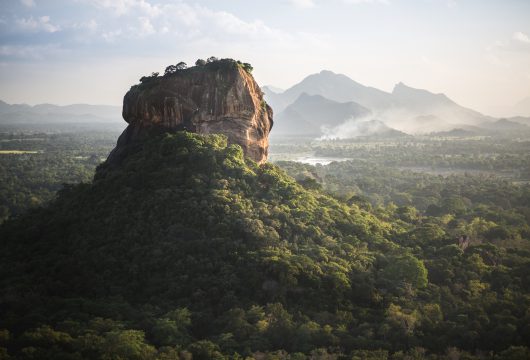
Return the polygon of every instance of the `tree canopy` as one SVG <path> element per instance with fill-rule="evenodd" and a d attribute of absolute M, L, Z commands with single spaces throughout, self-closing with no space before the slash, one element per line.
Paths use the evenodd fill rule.
<path fill-rule="evenodd" d="M 100 164 L 93 181 L 63 188 L 50 204 L 6 221 L 0 229 L 0 356 L 18 358 L 126 359 L 237 358 L 248 356 L 273 358 L 432 359 L 460 358 L 483 359 L 486 353 L 497 359 L 524 358 L 528 355 L 529 331 L 529 252 L 523 248 L 504 247 L 491 243 L 474 243 L 466 249 L 459 247 L 452 232 L 475 234 L 476 238 L 501 236 L 493 216 L 521 225 L 522 217 L 476 205 L 471 201 L 447 201 L 449 212 L 438 217 L 425 216 L 411 205 L 375 206 L 361 196 L 335 197 L 325 193 L 306 166 L 283 164 L 286 169 L 304 169 L 300 183 L 273 164 L 258 165 L 244 158 L 241 147 L 228 144 L 224 136 L 176 132 L 129 145 L 122 162 Z M 505 187 L 512 203 L 525 198 L 522 188 Z M 348 181 L 340 172 L 352 164 L 330 166 L 336 181 Z M 411 200 L 421 196 L 416 182 Z"/>

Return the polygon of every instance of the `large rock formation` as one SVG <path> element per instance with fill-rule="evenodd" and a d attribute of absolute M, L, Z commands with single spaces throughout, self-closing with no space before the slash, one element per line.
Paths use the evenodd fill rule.
<path fill-rule="evenodd" d="M 229 59 L 223 59 L 203 65 L 177 71 L 168 75 L 142 78 L 141 84 L 133 86 L 124 97 L 123 106 L 123 117 L 129 125 L 120 137 L 116 147 L 109 157 L 110 162 L 119 159 L 121 150 L 130 143 L 141 140 L 154 132 L 186 130 L 202 134 L 219 133 L 226 135 L 229 143 L 240 144 L 246 156 L 259 163 L 265 162 L 268 155 L 268 136 L 273 124 L 272 110 L 264 101 L 262 92 L 252 76 L 240 63 Z"/>

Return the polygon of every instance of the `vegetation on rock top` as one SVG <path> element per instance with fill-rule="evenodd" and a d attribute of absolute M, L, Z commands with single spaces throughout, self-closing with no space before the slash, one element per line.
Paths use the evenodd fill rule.
<path fill-rule="evenodd" d="M 240 60 L 228 59 L 219 59 L 213 56 L 205 60 L 199 59 L 195 62 L 195 66 L 188 67 L 186 63 L 181 61 L 174 65 L 170 65 L 166 67 L 163 76 L 159 76 L 160 72 L 154 72 L 150 75 L 141 77 L 139 85 L 133 85 L 143 88 L 155 83 L 153 81 L 162 78 L 167 78 L 189 73 L 203 71 L 235 70 L 241 68 L 251 75 L 253 68 L 251 64 L 242 62 Z"/>

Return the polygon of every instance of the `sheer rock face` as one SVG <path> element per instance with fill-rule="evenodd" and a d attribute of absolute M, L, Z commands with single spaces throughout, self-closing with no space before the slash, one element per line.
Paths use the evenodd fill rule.
<path fill-rule="evenodd" d="M 123 117 L 129 125 L 118 140 L 117 146 L 109 156 L 109 161 L 117 160 L 120 156 L 120 149 L 126 145 L 139 140 L 154 132 L 185 130 L 201 134 L 220 133 L 226 135 L 229 143 L 240 144 L 246 156 L 259 163 L 266 162 L 268 154 L 268 136 L 273 124 L 272 110 L 263 99 L 263 93 L 251 75 L 234 63 L 225 63 L 218 66 L 207 65 L 178 71 L 170 76 L 151 78 L 140 85 L 134 86 L 125 95 L 123 103 Z"/>

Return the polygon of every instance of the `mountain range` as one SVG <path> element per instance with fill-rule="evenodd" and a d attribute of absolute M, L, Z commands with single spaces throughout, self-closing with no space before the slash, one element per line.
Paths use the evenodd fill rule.
<path fill-rule="evenodd" d="M 387 132 L 387 127 L 396 130 L 396 134 L 425 134 L 450 131 L 454 129 L 463 129 L 472 134 L 483 134 L 491 132 L 491 124 L 499 120 L 458 104 L 443 94 L 436 94 L 423 89 L 417 89 L 398 82 L 391 93 L 361 84 L 344 75 L 325 70 L 319 73 L 310 75 L 297 84 L 282 92 L 276 92 L 270 87 L 264 87 L 265 98 L 275 111 L 276 115 L 275 130 L 271 136 L 294 135 L 304 136 L 309 135 L 324 136 L 333 133 L 340 137 L 355 136 L 366 136 L 356 130 L 368 126 L 359 126 L 359 122 L 375 120 L 387 126 L 380 128 Z M 528 118 L 519 117 L 506 120 L 494 127 L 498 130 L 530 130 L 527 126 Z"/>
<path fill-rule="evenodd" d="M 23 126 L 78 125 L 89 125 L 91 124 L 95 126 L 118 125 L 122 126 L 121 107 L 116 106 L 104 105 L 75 104 L 63 106 L 48 104 L 40 104 L 32 106 L 25 104 L 9 104 L 0 100 L 0 125 L 17 126 Z"/>
<path fill-rule="evenodd" d="M 395 85 L 391 93 L 358 83 L 345 75 L 324 70 L 319 73 L 309 75 L 300 82 L 285 90 L 269 86 L 262 87 L 267 103 L 274 109 L 274 128 L 270 135 L 272 139 L 283 136 L 339 138 L 348 138 L 360 136 L 374 136 L 389 137 L 423 134 L 439 134 L 444 136 L 448 134 L 485 135 L 510 135 L 530 131 L 530 119 L 529 114 L 530 98 L 524 99 L 514 106 L 515 114 L 522 114 L 502 120 L 459 105 L 444 94 L 436 94 L 429 91 L 408 86 L 401 82 Z M 76 104 L 63 106 L 44 104 L 32 106 L 24 104 L 9 104 L 0 100 L 0 125 L 9 126 L 40 128 L 63 127 L 84 129 L 117 126 L 123 127 L 121 110 L 119 106 Z"/>
<path fill-rule="evenodd" d="M 329 128 L 341 125 L 348 119 L 365 117 L 370 115 L 371 111 L 355 102 L 351 101 L 347 102 L 340 102 L 328 99 L 320 95 L 309 95 L 304 92 L 292 103 L 276 116 L 275 123 L 275 131 L 281 133 L 291 133 L 303 136 L 317 136 L 321 134 L 323 125 Z"/>

